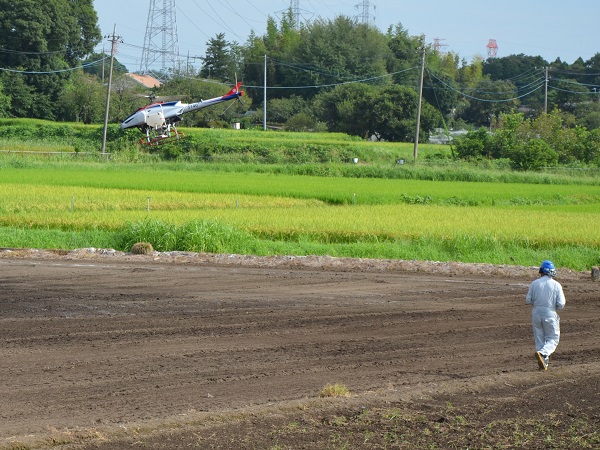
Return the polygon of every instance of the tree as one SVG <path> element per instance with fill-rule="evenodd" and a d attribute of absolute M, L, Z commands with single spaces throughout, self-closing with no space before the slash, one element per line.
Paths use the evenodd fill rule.
<path fill-rule="evenodd" d="M 417 100 L 418 96 L 415 90 L 404 86 L 393 85 L 389 86 L 373 86 L 359 83 L 337 86 L 333 91 L 321 94 L 315 98 L 315 107 L 317 118 L 327 124 L 330 130 L 360 136 L 365 138 L 375 135 L 382 139 L 393 141 L 409 141 L 413 139 L 416 126 Z M 422 108 L 422 117 L 421 122 L 423 130 L 429 131 L 440 123 L 441 118 L 439 113 L 430 105 L 424 102 Z"/>
<path fill-rule="evenodd" d="M 358 23 L 346 16 L 339 16 L 332 20 L 319 19 L 300 30 L 300 41 L 291 55 L 297 66 L 293 72 L 294 76 L 289 78 L 296 85 L 317 85 L 338 83 L 380 77 L 386 74 L 386 62 L 391 58 L 391 52 L 388 46 L 386 37 L 374 27 Z M 373 82 L 381 84 L 390 81 L 382 78 Z M 305 91 L 305 95 L 314 96 L 314 91 Z"/>
<path fill-rule="evenodd" d="M 212 38 L 206 43 L 207 47 L 205 56 L 201 58 L 204 64 L 199 74 L 205 78 L 212 78 L 224 81 L 231 81 L 235 80 L 236 68 L 237 67 L 232 46 L 225 38 L 224 33 L 218 33 L 215 38 Z"/>
<path fill-rule="evenodd" d="M 288 98 L 275 98 L 268 101 L 267 114 L 267 119 L 269 122 L 284 123 L 294 116 L 301 112 L 307 112 L 309 109 L 309 102 L 298 96 L 293 96 Z"/>
<path fill-rule="evenodd" d="M 83 69 L 85 73 L 94 75 L 101 80 L 107 80 L 110 62 L 110 55 L 94 52 L 82 61 Z M 128 71 L 127 67 L 120 63 L 115 56 L 113 63 L 113 76 L 118 76 L 127 73 Z"/>
<path fill-rule="evenodd" d="M 416 91 L 405 86 L 394 85 L 381 88 L 376 96 L 372 99 L 373 103 L 369 111 L 371 115 L 370 121 L 371 131 L 385 140 L 400 142 L 409 142 L 414 139 L 416 126 L 418 95 Z M 430 130 L 441 123 L 441 117 L 439 112 L 426 102 L 423 101 L 421 115 L 421 128 L 425 131 L 421 136 L 424 140 Z"/>
<path fill-rule="evenodd" d="M 532 110 L 532 116 L 542 114 L 544 105 L 544 89 L 542 89 L 545 75 L 544 69 L 550 65 L 540 56 L 527 56 L 523 54 L 518 54 L 500 58 L 491 58 L 484 61 L 483 66 L 483 76 L 488 75 L 492 81 L 506 80 L 510 80 L 516 87 L 522 97 L 521 103 L 526 107 Z"/>
<path fill-rule="evenodd" d="M 4 94 L 4 88 L 1 77 L 0 79 L 0 117 L 7 117 L 10 106 L 11 100 L 10 96 Z"/>
<path fill-rule="evenodd" d="M 417 70 L 408 70 L 420 65 L 420 57 L 421 53 L 419 50 L 422 44 L 422 38 L 419 36 L 410 36 L 407 30 L 399 23 L 394 26 L 390 26 L 387 32 L 387 44 L 391 54 L 387 62 L 387 71 L 390 73 L 396 73 L 393 80 L 397 83 L 416 87 L 418 85 L 419 73 Z"/>
<path fill-rule="evenodd" d="M 444 116 L 452 114 L 460 104 L 459 89 L 453 78 L 442 73 L 440 74 L 436 74 L 428 70 L 427 76 L 424 83 L 423 97 L 432 105 L 436 106 Z"/>
<path fill-rule="evenodd" d="M 508 155 L 512 163 L 513 168 L 517 170 L 539 170 L 545 167 L 555 166 L 558 162 L 558 156 L 555 150 L 551 148 L 549 144 L 541 139 L 535 138 L 528 141 L 520 143 L 516 147 L 512 149 Z"/>
<path fill-rule="evenodd" d="M 574 113 L 576 117 L 578 123 L 584 125 L 588 130 L 592 130 L 600 128 L 600 102 L 594 98 L 593 101 L 589 101 L 578 103 L 575 108 Z M 596 96 L 596 97 L 600 96 L 600 91 Z"/>
<path fill-rule="evenodd" d="M 386 84 L 386 63 L 391 57 L 386 38 L 376 28 L 361 24 L 345 16 L 339 16 L 332 20 L 320 19 L 297 28 L 294 23 L 293 15 L 289 12 L 284 15 L 279 24 L 272 18 L 268 18 L 266 35 L 259 38 L 253 36 L 244 53 L 244 80 L 250 84 L 263 85 L 264 56 L 268 55 L 267 66 L 267 85 L 274 88 L 270 93 L 270 97 L 286 97 L 299 94 L 308 100 L 319 93 L 318 87 L 369 78 L 381 77 L 377 82 Z M 282 89 L 291 85 L 295 89 Z M 306 90 L 297 88 L 306 85 Z"/>
<path fill-rule="evenodd" d="M 492 149 L 491 140 L 491 134 L 486 128 L 482 127 L 478 130 L 469 132 L 465 135 L 457 139 L 455 147 L 457 156 L 462 159 L 468 160 L 472 159 L 476 159 L 484 157 L 490 157 L 491 147 Z"/>
<path fill-rule="evenodd" d="M 506 158 L 510 160 L 513 167 L 518 170 L 538 170 L 544 167 L 553 166 L 559 163 L 564 164 L 598 164 L 600 160 L 600 133 L 596 130 L 590 132 L 583 127 L 577 126 L 573 128 L 564 127 L 562 115 L 557 109 L 549 114 L 543 114 L 535 119 L 525 118 L 523 113 L 501 115 L 498 125 L 498 130 L 493 133 L 489 133 L 483 128 L 476 132 L 470 132 L 457 143 L 456 147 L 459 157 L 467 159 L 485 156 L 493 158 Z"/>
<path fill-rule="evenodd" d="M 34 0 L 0 0 L 0 47 L 11 51 L 0 53 L 0 67 L 13 71 L 14 75 L 5 85 L 10 86 L 11 106 L 10 113 L 16 116 L 29 116 L 49 119 L 54 117 L 54 106 L 60 95 L 61 91 L 71 74 L 64 70 L 77 66 L 83 57 L 90 53 L 101 38 L 97 23 L 97 16 L 93 6 L 93 0 L 46 0 L 42 2 Z"/>
<path fill-rule="evenodd" d="M 464 61 L 458 72 L 456 80 L 459 85 L 464 89 L 473 89 L 482 81 L 483 77 L 483 59 L 479 56 L 475 56 L 470 64 L 466 64 Z"/>
<path fill-rule="evenodd" d="M 99 79 L 92 75 L 79 71 L 72 76 L 64 90 L 58 103 L 61 111 L 60 119 L 68 121 L 82 122 L 88 124 L 102 120 L 104 109 L 104 100 L 106 95 L 106 91 Z"/>
<path fill-rule="evenodd" d="M 314 105 L 315 113 L 318 119 L 327 124 L 329 131 L 341 132 L 362 137 L 368 137 L 369 131 L 373 132 L 369 114 L 374 100 L 377 94 L 377 89 L 373 86 L 361 83 L 353 83 L 339 86 L 329 92 L 324 92 L 318 95 L 314 100 Z"/>
<path fill-rule="evenodd" d="M 517 92 L 515 85 L 509 81 L 492 81 L 488 79 L 484 79 L 477 84 L 476 89 L 470 91 L 468 99 L 469 105 L 462 115 L 467 121 L 480 126 L 491 126 L 494 122 L 498 120 L 501 114 L 513 111 L 519 104 Z"/>
<path fill-rule="evenodd" d="M 552 91 L 549 95 L 549 103 L 556 106 L 563 111 L 573 112 L 579 103 L 587 101 L 590 96 L 590 92 L 587 87 L 574 80 L 563 79 L 551 84 Z"/>
<path fill-rule="evenodd" d="M 10 93 L 10 102 L 6 111 L 6 115 L 14 117 L 27 117 L 29 113 L 35 109 L 34 105 L 36 104 L 36 96 L 34 87 L 27 84 L 25 76 L 19 73 L 5 71 L 0 76 L 0 80 L 3 84 L 5 93 Z"/>

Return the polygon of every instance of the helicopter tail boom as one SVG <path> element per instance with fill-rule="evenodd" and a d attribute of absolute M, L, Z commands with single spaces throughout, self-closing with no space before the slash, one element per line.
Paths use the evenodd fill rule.
<path fill-rule="evenodd" d="M 238 82 L 235 87 L 231 89 L 228 93 L 223 96 L 197 102 L 186 105 L 183 112 L 185 113 L 198 110 L 203 108 L 227 101 L 237 99 L 243 95 L 243 91 L 240 91 L 239 88 L 242 83 Z"/>

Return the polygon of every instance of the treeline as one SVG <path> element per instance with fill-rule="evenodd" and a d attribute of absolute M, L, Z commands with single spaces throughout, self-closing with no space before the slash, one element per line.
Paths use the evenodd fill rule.
<path fill-rule="evenodd" d="M 165 81 L 163 86 L 150 92 L 124 75 L 127 69 L 116 61 L 109 116 L 110 123 L 118 122 L 148 101 L 147 94 L 176 95 L 183 101 L 214 97 L 227 91 L 227 87 L 217 83 L 231 84 L 237 78 L 243 81 L 246 92 L 244 108 L 210 108 L 184 117 L 183 126 L 223 126 L 233 121 L 240 121 L 247 127 L 262 120 L 264 112 L 270 124 L 292 130 L 337 131 L 365 138 L 370 137 L 391 141 L 412 141 L 415 131 L 423 50 L 425 59 L 421 140 L 434 128 L 498 129 L 504 126 L 506 114 L 521 113 L 524 120 L 535 120 L 547 112 L 555 112 L 560 118 L 562 128 L 594 130 L 600 127 L 600 54 L 585 62 L 580 58 L 570 65 L 559 60 L 548 62 L 538 56 L 514 55 L 503 58 L 464 60 L 456 53 L 438 51 L 418 36 L 413 36 L 400 24 L 393 25 L 385 32 L 343 16 L 297 24 L 290 12 L 278 21 L 270 17 L 263 35 L 251 34 L 244 44 L 226 41 L 224 33 L 208 40 L 202 68 L 198 72 L 186 70 L 155 74 Z M 102 78 L 107 56 L 91 53 L 101 38 L 92 1 L 49 0 L 36 7 L 33 2 L 0 0 L 0 115 L 88 123 L 102 123 L 106 93 Z M 267 104 L 262 103 L 266 67 Z M 256 114 L 244 114 L 248 109 Z"/>

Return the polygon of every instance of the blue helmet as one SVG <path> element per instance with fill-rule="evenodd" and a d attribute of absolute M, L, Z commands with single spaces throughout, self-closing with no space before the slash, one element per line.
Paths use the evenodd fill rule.
<path fill-rule="evenodd" d="M 547 275 L 552 277 L 556 276 L 556 272 L 554 264 L 550 261 L 546 260 L 542 262 L 542 263 L 539 270 L 540 274 Z"/>

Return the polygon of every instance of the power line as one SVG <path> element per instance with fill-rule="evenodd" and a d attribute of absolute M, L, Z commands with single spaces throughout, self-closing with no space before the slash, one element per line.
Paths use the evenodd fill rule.
<path fill-rule="evenodd" d="M 347 81 L 336 83 L 314 85 L 292 86 L 268 86 L 267 89 L 313 89 L 333 87 L 350 84 L 360 83 L 364 83 L 391 77 L 396 75 L 417 69 L 417 67 L 415 66 L 410 68 L 395 72 L 379 76 L 372 77 L 355 80 L 351 81 Z M 260 89 L 264 88 L 264 86 L 244 85 L 244 87 L 249 88 L 253 88 Z"/>
<path fill-rule="evenodd" d="M 0 53 L 4 53 L 20 55 L 47 55 L 62 54 L 69 53 L 70 49 L 66 49 L 58 51 L 39 52 L 29 51 L 20 51 L 2 48 L 0 48 Z"/>
<path fill-rule="evenodd" d="M 15 73 L 28 74 L 41 75 L 45 75 L 68 72 L 88 67 L 101 63 L 109 57 L 105 57 L 98 60 L 77 66 L 64 69 L 49 71 L 34 71 L 20 70 L 5 68 L 0 67 L 0 71 Z"/>
<path fill-rule="evenodd" d="M 545 84 L 545 79 L 539 79 L 535 82 L 531 84 L 532 88 L 527 92 L 521 95 L 514 96 L 510 98 L 502 99 L 488 99 L 480 98 L 470 95 L 465 92 L 455 88 L 438 77 L 434 73 L 427 69 L 428 74 L 433 78 L 434 78 L 449 90 L 453 91 L 467 98 L 478 101 L 492 103 L 498 103 L 509 102 L 523 98 L 532 94 L 542 88 Z M 511 92 L 490 92 L 480 91 L 482 93 L 486 93 L 492 95 L 508 94 Z"/>

